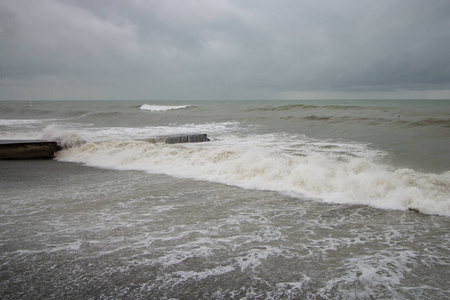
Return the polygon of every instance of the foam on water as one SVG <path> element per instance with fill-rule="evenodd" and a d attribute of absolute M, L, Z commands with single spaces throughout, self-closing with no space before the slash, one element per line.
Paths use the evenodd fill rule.
<path fill-rule="evenodd" d="M 95 291 L 96 298 L 150 298 L 161 299 L 184 298 L 209 299 L 277 299 L 392 298 L 401 299 L 422 298 L 445 299 L 445 270 L 449 237 L 445 218 L 405 212 L 379 210 L 361 206 L 325 205 L 311 201 L 301 201 L 269 191 L 244 190 L 236 187 L 134 172 L 114 172 L 53 162 L 52 171 L 57 167 L 74 169 L 65 171 L 57 185 L 45 175 L 49 167 L 42 169 L 43 179 L 20 192 L 3 190 L 1 222 L 4 233 L 2 242 L 11 246 L 2 253 L 7 280 L 3 287 L 10 295 L 19 296 L 20 287 L 46 287 L 34 295 L 67 296 L 80 296 L 86 291 Z M 32 289 L 23 289 L 25 297 L 34 299 Z M 216 142 L 180 146 L 213 146 Z M 67 286 L 73 288 L 73 294 L 63 293 Z M 264 149 L 264 137 L 259 137 L 259 145 Z M 88 144 L 63 151 L 65 152 L 84 147 Z M 12 277 L 13 266 L 17 269 Z"/>
<path fill-rule="evenodd" d="M 380 253 L 369 254 L 361 257 L 350 258 L 346 260 L 341 268 L 344 272 L 344 275 L 332 279 L 327 282 L 325 287 L 319 290 L 318 294 L 324 296 L 334 290 L 341 297 L 350 297 L 356 299 L 364 298 L 368 295 L 375 295 L 384 289 L 388 289 L 397 298 L 401 298 L 401 294 L 395 292 L 393 287 L 400 284 L 405 275 L 412 270 L 417 253 L 410 251 L 399 251 L 394 253 L 390 253 L 382 250 Z M 349 294 L 349 291 L 342 292 L 340 287 L 348 284 L 361 287 Z"/>
<path fill-rule="evenodd" d="M 132 140 L 113 140 L 87 144 L 62 151 L 58 155 L 58 160 L 84 163 L 91 166 L 121 170 L 138 170 L 200 180 L 212 181 L 252 189 L 275 191 L 297 197 L 314 199 L 331 203 L 362 204 L 379 208 L 396 209 L 415 209 L 428 214 L 450 215 L 450 172 L 439 174 L 428 174 L 409 169 L 393 169 L 381 162 L 385 153 L 371 149 L 363 144 L 316 141 L 303 137 L 268 135 L 255 136 L 250 137 L 228 136 L 210 143 L 171 145 Z"/>

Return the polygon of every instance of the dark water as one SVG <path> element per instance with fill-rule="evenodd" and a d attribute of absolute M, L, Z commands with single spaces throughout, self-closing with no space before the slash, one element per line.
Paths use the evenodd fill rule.
<path fill-rule="evenodd" d="M 53 161 L 0 161 L 0 221 L 1 225 L 0 254 L 1 273 L 0 291 L 2 298 L 61 298 L 68 299 L 105 298 L 196 299 L 365 299 L 384 298 L 407 299 L 449 299 L 450 257 L 450 216 L 448 148 L 449 142 L 449 102 L 306 102 L 212 102 L 168 103 L 172 105 L 193 105 L 175 110 L 152 111 L 140 109 L 144 102 L 118 102 L 68 102 L 0 103 L 0 137 L 6 139 L 48 138 L 57 140 L 66 147 Z M 206 132 L 212 141 L 208 143 L 171 145 L 150 143 L 139 140 L 160 134 Z"/>

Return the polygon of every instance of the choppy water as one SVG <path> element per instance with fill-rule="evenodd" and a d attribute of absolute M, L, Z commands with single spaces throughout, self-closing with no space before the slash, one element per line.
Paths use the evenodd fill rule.
<path fill-rule="evenodd" d="M 450 144 L 450 101 L 423 101 L 217 102 L 41 102 L 0 102 L 0 139 L 55 139 L 65 147 L 53 161 L 0 161 L 1 298 L 57 298 L 254 299 L 419 298 L 440 299 L 449 298 L 450 265 L 450 164 L 448 152 Z M 174 145 L 146 142 L 149 137 L 180 133 L 207 133 L 212 142 Z"/>

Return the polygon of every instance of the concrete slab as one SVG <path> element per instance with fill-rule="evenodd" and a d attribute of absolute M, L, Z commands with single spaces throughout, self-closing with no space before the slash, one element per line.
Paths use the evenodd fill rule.
<path fill-rule="evenodd" d="M 40 140 L 0 140 L 0 159 L 49 159 L 53 158 L 55 153 L 60 149 L 59 145 L 56 142 Z"/>
<path fill-rule="evenodd" d="M 194 143 L 210 141 L 210 140 L 207 136 L 207 134 L 189 134 L 187 135 L 175 135 L 158 137 L 153 139 L 149 139 L 148 141 L 155 142 L 164 142 L 168 144 L 185 143 Z"/>

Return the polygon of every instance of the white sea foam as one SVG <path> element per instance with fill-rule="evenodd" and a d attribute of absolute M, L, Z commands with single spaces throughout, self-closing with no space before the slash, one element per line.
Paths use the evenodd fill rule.
<path fill-rule="evenodd" d="M 450 172 L 439 174 L 428 174 L 409 169 L 392 169 L 388 166 L 379 162 L 379 158 L 383 153 L 373 150 L 362 144 L 351 144 L 327 142 L 327 145 L 308 140 L 298 141 L 290 147 L 285 142 L 274 143 L 276 137 L 268 135 L 242 138 L 234 137 L 223 138 L 219 141 L 209 143 L 168 145 L 163 143 L 154 144 L 143 141 L 114 140 L 97 143 L 90 143 L 63 151 L 57 155 L 60 160 L 84 163 L 93 166 L 122 170 L 140 170 L 152 173 L 160 173 L 179 177 L 218 182 L 250 189 L 270 190 L 298 197 L 316 199 L 331 203 L 364 204 L 379 208 L 398 209 L 414 208 L 424 213 L 450 216 Z"/>
<path fill-rule="evenodd" d="M 192 107 L 192 105 L 169 105 L 171 106 L 165 105 L 153 105 L 145 104 L 140 107 L 141 110 L 156 111 L 167 111 L 181 109 Z"/>
<path fill-rule="evenodd" d="M 32 254 L 47 253 L 47 254 L 60 251 L 75 251 L 79 250 L 82 243 L 81 241 L 76 241 L 74 242 L 58 244 L 50 244 L 43 248 L 38 250 L 25 250 L 19 249 L 21 250 L 16 250 L 15 253 L 22 255 Z"/>
<path fill-rule="evenodd" d="M 180 271 L 173 273 L 179 277 L 179 281 L 185 281 L 189 279 L 200 280 L 202 280 L 210 276 L 217 276 L 234 271 L 235 269 L 231 266 L 219 266 L 217 267 L 212 269 L 208 269 L 204 271 L 200 272 L 188 271 Z"/>
<path fill-rule="evenodd" d="M 408 250 L 395 252 L 382 251 L 378 253 L 347 259 L 342 267 L 346 274 L 341 277 L 334 278 L 326 283 L 326 287 L 319 290 L 319 295 L 325 296 L 332 290 L 340 290 L 338 286 L 349 284 L 358 284 L 365 287 L 362 291 L 355 288 L 349 295 L 349 291 L 343 290 L 338 293 L 342 293 L 339 298 L 350 298 L 361 299 L 373 294 L 382 288 L 389 290 L 395 295 L 395 290 L 392 288 L 401 284 L 401 280 L 405 277 L 405 275 L 411 272 L 411 268 L 415 263 L 415 259 L 418 254 L 413 251 Z"/>
<path fill-rule="evenodd" d="M 196 271 L 178 271 L 176 272 L 163 274 L 158 276 L 153 284 L 157 285 L 157 288 L 160 288 L 160 283 L 163 282 L 165 286 L 174 286 L 185 283 L 189 280 L 201 281 L 211 276 L 219 276 L 234 271 L 234 268 L 231 266 L 219 266 L 214 268 L 201 271 L 200 272 Z"/>
<path fill-rule="evenodd" d="M 255 268 L 261 265 L 261 263 L 271 256 L 277 256 L 281 254 L 283 250 L 279 248 L 266 246 L 256 249 L 252 249 L 243 254 L 236 259 L 237 263 L 242 271 L 249 269 L 255 270 Z"/>
<path fill-rule="evenodd" d="M 238 122 L 224 122 L 220 123 L 190 124 L 166 126 L 150 126 L 138 128 L 132 127 L 114 127 L 96 128 L 91 130 L 87 129 L 85 133 L 94 140 L 126 139 L 143 139 L 160 136 L 169 135 L 189 134 L 200 133 L 225 132 L 234 130 L 238 127 Z"/>

